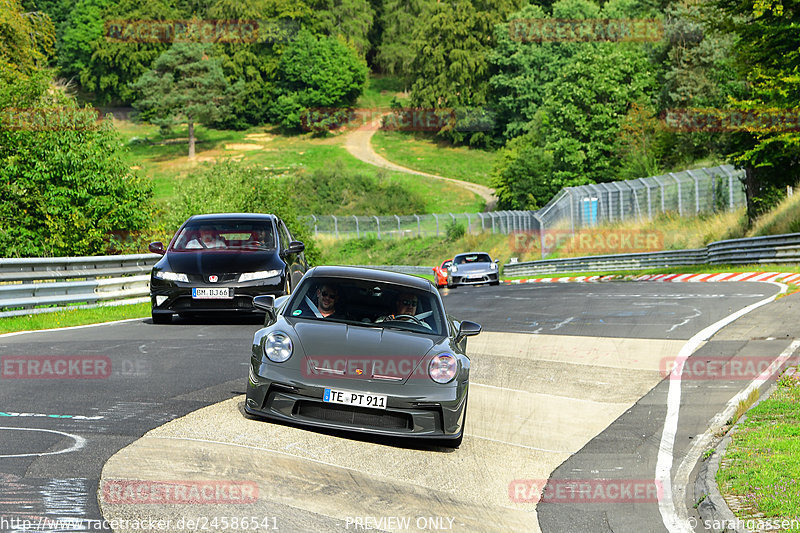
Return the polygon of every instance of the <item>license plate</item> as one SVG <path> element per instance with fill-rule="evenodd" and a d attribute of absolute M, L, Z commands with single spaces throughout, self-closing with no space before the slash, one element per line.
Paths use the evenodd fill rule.
<path fill-rule="evenodd" d="M 234 297 L 230 288 L 192 288 L 192 298 L 197 299 L 230 299 Z"/>
<path fill-rule="evenodd" d="M 328 403 L 332 403 L 372 408 L 381 409 L 386 409 L 386 401 L 387 397 L 384 395 L 379 395 L 332 389 L 326 388 L 324 392 L 323 401 Z"/>

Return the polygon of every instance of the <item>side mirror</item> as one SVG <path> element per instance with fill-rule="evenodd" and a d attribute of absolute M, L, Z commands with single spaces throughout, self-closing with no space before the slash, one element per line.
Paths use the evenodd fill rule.
<path fill-rule="evenodd" d="M 277 320 L 275 309 L 275 297 L 272 295 L 260 295 L 253 298 L 253 306 L 261 310 L 265 311 L 266 315 L 265 322 L 265 326 L 273 323 Z"/>
<path fill-rule="evenodd" d="M 166 253 L 163 243 L 159 241 L 151 242 L 148 246 L 148 250 L 152 253 L 163 255 Z"/>
<path fill-rule="evenodd" d="M 462 321 L 460 324 L 457 337 L 460 338 L 478 335 L 482 329 L 482 325 L 469 321 Z"/>
<path fill-rule="evenodd" d="M 291 241 L 288 246 L 283 252 L 283 255 L 298 254 L 304 251 L 305 247 L 303 242 L 297 241 Z"/>

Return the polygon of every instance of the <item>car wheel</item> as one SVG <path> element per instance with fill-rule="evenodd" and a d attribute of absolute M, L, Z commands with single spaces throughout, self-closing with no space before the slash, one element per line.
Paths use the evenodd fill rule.
<path fill-rule="evenodd" d="M 155 313 L 151 312 L 152 322 L 155 324 L 168 324 L 172 322 L 172 315 L 168 313 Z"/>
<path fill-rule="evenodd" d="M 498 281 L 494 281 L 490 282 L 490 285 L 496 286 L 500 284 L 499 279 Z"/>

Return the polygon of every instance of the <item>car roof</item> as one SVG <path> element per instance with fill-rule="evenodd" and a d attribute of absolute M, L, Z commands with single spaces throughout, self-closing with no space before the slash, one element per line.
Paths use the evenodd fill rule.
<path fill-rule="evenodd" d="M 460 253 L 455 255 L 454 257 L 473 255 L 483 254 L 492 257 L 487 252 L 477 251 L 478 252 L 474 252 Z"/>
<path fill-rule="evenodd" d="M 205 222 L 226 221 L 235 220 L 246 221 L 257 220 L 262 221 L 271 220 L 275 220 L 279 217 L 273 214 L 253 213 L 217 213 L 213 214 L 193 215 L 186 222 Z"/>
<path fill-rule="evenodd" d="M 360 267 L 338 266 L 318 266 L 311 269 L 306 273 L 306 277 L 323 277 L 346 278 L 382 282 L 402 285 L 423 290 L 433 290 L 433 285 L 426 279 L 411 275 L 381 270 Z"/>

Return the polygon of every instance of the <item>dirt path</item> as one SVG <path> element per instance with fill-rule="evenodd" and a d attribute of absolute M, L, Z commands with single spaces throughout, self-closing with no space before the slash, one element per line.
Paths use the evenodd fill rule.
<path fill-rule="evenodd" d="M 371 145 L 371 139 L 377 130 L 374 122 L 365 125 L 345 136 L 345 147 L 356 158 L 368 164 L 389 170 L 418 175 L 451 182 L 476 194 L 485 200 L 487 211 L 492 210 L 498 201 L 492 188 L 469 182 L 422 172 L 398 165 L 386 159 L 375 152 Z"/>

